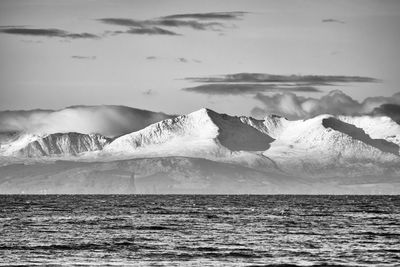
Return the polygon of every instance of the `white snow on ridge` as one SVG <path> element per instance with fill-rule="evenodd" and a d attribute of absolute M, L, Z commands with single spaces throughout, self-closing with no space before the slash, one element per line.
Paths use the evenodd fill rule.
<path fill-rule="evenodd" d="M 370 116 L 364 115 L 366 116 L 338 116 L 338 119 L 342 121 L 353 125 L 364 130 L 371 138 L 376 139 L 383 139 L 396 144 L 400 146 L 400 125 L 398 124 L 390 118 L 385 116 Z"/>
<path fill-rule="evenodd" d="M 55 134 L 40 135 L 24 134 L 19 134 L 14 141 L 1 144 L 0 153 L 5 156 L 36 157 L 57 155 L 61 156 L 66 155 L 77 155 L 84 152 L 101 150 L 110 140 L 110 139 L 98 134 L 63 133 L 57 133 Z"/>
<path fill-rule="evenodd" d="M 273 139 L 260 131 L 255 127 L 248 124 L 256 122 L 254 121 L 247 121 L 243 122 L 241 118 L 237 117 L 233 117 L 223 114 L 219 114 L 213 111 L 206 109 L 201 110 L 151 125 L 139 131 L 120 137 L 115 140 L 105 148 L 105 152 L 133 152 L 136 150 L 141 150 L 147 147 L 152 147 L 157 146 L 157 149 L 166 147 L 177 152 L 183 150 L 192 150 L 192 154 L 204 147 L 218 147 L 218 150 L 225 151 L 223 154 L 233 151 L 239 151 L 243 150 L 254 151 L 261 151 L 268 148 Z"/>
<path fill-rule="evenodd" d="M 52 160 L 51 157 L 81 161 L 111 161 L 124 159 L 178 156 L 209 159 L 222 162 L 227 162 L 263 170 L 277 170 L 295 174 L 304 172 L 311 173 L 333 173 L 341 171 L 345 173 L 383 173 L 400 165 L 400 158 L 395 150 L 400 143 L 400 126 L 389 118 L 385 117 L 359 116 L 342 116 L 322 115 L 306 120 L 290 121 L 282 117 L 271 115 L 260 121 L 250 117 L 236 117 L 218 113 L 207 109 L 201 109 L 192 113 L 152 124 L 138 131 L 121 136 L 112 141 L 100 135 L 88 135 L 76 133 L 55 134 L 42 136 L 25 134 L 1 144 L 0 155 L 8 157 L 17 156 Z"/>

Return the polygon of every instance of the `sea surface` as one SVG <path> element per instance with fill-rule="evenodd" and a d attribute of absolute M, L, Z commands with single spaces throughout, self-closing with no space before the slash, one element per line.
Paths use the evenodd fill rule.
<path fill-rule="evenodd" d="M 295 266 L 400 266 L 400 196 L 349 196 L 245 195 L 14 195 L 8 196 L 2 195 L 0 199 L 0 265 L 59 265 L 121 265 L 144 266 L 286 266 L 291 263 Z"/>

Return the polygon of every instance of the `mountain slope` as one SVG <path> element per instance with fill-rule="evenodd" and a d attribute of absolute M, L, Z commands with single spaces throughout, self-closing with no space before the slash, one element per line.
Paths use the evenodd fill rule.
<path fill-rule="evenodd" d="M 357 180 L 357 177 L 400 177 L 400 158 L 399 154 L 400 126 L 389 117 L 381 116 L 343 116 L 321 115 L 310 119 L 293 121 L 277 116 L 267 116 L 263 121 L 248 117 L 237 117 L 217 113 L 208 109 L 202 109 L 192 113 L 154 123 L 140 130 L 119 137 L 112 140 L 101 135 L 76 133 L 62 133 L 39 135 L 30 134 L 16 135 L 5 133 L 0 144 L 0 165 L 8 165 L 14 162 L 53 161 L 60 158 L 70 160 L 92 162 L 100 161 L 107 162 L 130 159 L 180 157 L 200 158 L 226 164 L 231 164 L 263 173 L 267 172 L 279 176 L 303 178 L 340 179 L 344 177 Z M 185 169 L 180 169 L 179 173 L 184 173 Z M 171 178 L 171 174 L 166 175 Z"/>
<path fill-rule="evenodd" d="M 391 142 L 384 139 L 375 139 L 370 137 L 364 130 L 353 125 L 342 121 L 332 117 L 322 120 L 322 125 L 327 128 L 331 128 L 332 129 L 343 133 L 350 136 L 354 139 L 359 140 L 364 143 L 380 150 L 380 151 L 390 153 L 399 156 L 399 145 Z"/>
<path fill-rule="evenodd" d="M 105 145 L 109 143 L 111 139 L 98 134 L 65 133 L 57 133 L 42 136 L 34 135 L 22 135 L 18 137 L 12 142 L 2 144 L 0 149 L 5 155 L 25 157 L 37 157 L 57 155 L 65 156 L 66 155 L 77 155 L 84 152 L 101 150 Z"/>
<path fill-rule="evenodd" d="M 277 139 L 271 144 L 271 148 L 265 151 L 263 155 L 273 159 L 282 170 L 288 173 L 303 175 L 330 176 L 348 176 L 370 174 L 382 174 L 388 171 L 393 171 L 393 166 L 397 174 L 399 163 L 398 148 L 397 144 L 381 139 L 373 139 L 360 128 L 348 123 L 346 123 L 330 115 L 321 115 L 307 120 L 289 121 L 282 119 L 276 125 L 275 130 L 278 134 L 273 137 Z M 356 121 L 356 117 L 350 119 Z"/>
<path fill-rule="evenodd" d="M 137 151 L 141 151 L 147 148 L 153 148 L 162 149 L 168 153 L 176 153 L 180 154 L 195 153 L 208 150 L 213 154 L 227 155 L 232 151 L 261 151 L 269 148 L 268 147 L 274 139 L 249 124 L 253 121 L 247 121 L 243 122 L 241 118 L 220 114 L 207 109 L 202 109 L 198 111 L 154 124 L 144 129 L 118 138 L 104 149 L 109 152 L 120 152 L 133 153 Z"/>

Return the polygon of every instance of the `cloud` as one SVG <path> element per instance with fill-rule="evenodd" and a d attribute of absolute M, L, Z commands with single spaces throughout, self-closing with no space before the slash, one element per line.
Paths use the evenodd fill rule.
<path fill-rule="evenodd" d="M 267 114 L 274 114 L 286 117 L 289 119 L 303 119 L 313 117 L 321 114 L 344 115 L 357 115 L 370 114 L 377 108 L 385 104 L 400 104 L 400 92 L 390 97 L 367 97 L 364 101 L 360 102 L 352 98 L 341 91 L 335 90 L 320 98 L 302 97 L 290 92 L 281 94 L 277 94 L 270 96 L 259 93 L 254 97 L 262 103 L 263 103 L 263 107 L 257 107 L 252 110 L 252 114 L 257 117 L 264 116 Z"/>
<path fill-rule="evenodd" d="M 223 27 L 225 26 L 221 23 L 215 22 L 207 22 L 189 21 L 165 19 L 161 19 L 159 20 L 151 21 L 156 25 L 167 27 L 188 27 L 197 30 L 215 30 L 219 27 Z"/>
<path fill-rule="evenodd" d="M 188 63 L 189 61 L 185 58 L 182 57 L 177 59 L 178 61 L 179 62 L 184 63 Z"/>
<path fill-rule="evenodd" d="M 327 86 L 333 86 L 340 85 L 344 83 L 366 83 L 379 82 L 379 80 L 371 77 L 351 76 L 308 75 L 277 75 L 261 73 L 236 73 L 216 76 L 194 77 L 185 78 L 185 80 L 202 84 L 197 86 L 181 89 L 186 91 L 212 95 L 229 95 L 252 94 L 264 92 L 321 92 L 320 87 Z"/>
<path fill-rule="evenodd" d="M 323 19 L 322 22 L 325 23 L 334 23 L 345 24 L 345 22 L 341 20 L 335 19 L 329 18 L 331 19 Z"/>
<path fill-rule="evenodd" d="M 148 96 L 153 95 L 156 93 L 151 89 L 148 90 L 144 91 L 143 90 L 142 94 Z"/>
<path fill-rule="evenodd" d="M 243 16 L 249 12 L 236 11 L 234 12 L 220 12 L 200 13 L 195 13 L 177 14 L 173 15 L 165 16 L 162 18 L 169 19 L 188 19 L 209 20 L 232 20 L 239 19 Z"/>
<path fill-rule="evenodd" d="M 126 31 L 125 32 L 125 33 L 134 34 L 138 34 L 155 35 L 169 35 L 176 36 L 181 35 L 174 32 L 157 27 L 148 27 L 146 28 L 132 28 Z"/>
<path fill-rule="evenodd" d="M 197 59 L 189 59 L 182 57 L 178 58 L 177 57 L 177 61 L 181 63 L 191 63 L 189 62 L 196 63 L 202 63 L 202 61 Z"/>
<path fill-rule="evenodd" d="M 75 56 L 71 56 L 71 58 L 76 59 L 91 60 L 95 60 L 96 58 L 96 56 L 81 56 L 73 55 Z"/>
<path fill-rule="evenodd" d="M 159 113 L 122 106 L 74 106 L 59 110 L 41 110 L 19 111 L 4 111 L 0 112 L 0 132 L 23 132 L 36 134 L 41 133 L 76 132 L 88 134 L 93 133 L 99 133 L 111 137 L 122 135 L 139 130 L 153 123 L 173 117 L 163 113 Z"/>
<path fill-rule="evenodd" d="M 142 20 L 137 20 L 122 18 L 103 18 L 97 20 L 103 23 L 121 26 L 130 27 L 125 31 L 113 31 L 110 33 L 114 35 L 117 34 L 127 33 L 132 34 L 157 35 L 169 35 L 176 36 L 181 35 L 175 32 L 159 27 L 164 25 L 157 23 L 153 23 L 153 21 L 146 20 L 140 21 Z"/>
<path fill-rule="evenodd" d="M 138 27 L 140 28 L 144 26 L 144 25 L 143 21 L 130 19 L 120 18 L 100 18 L 102 19 L 97 19 L 97 20 L 106 24 L 110 24 L 115 25 L 133 27 Z"/>
<path fill-rule="evenodd" d="M 317 88 L 309 86 L 285 86 L 278 84 L 254 84 L 232 83 L 227 84 L 223 83 L 218 83 L 214 84 L 205 84 L 193 87 L 185 88 L 181 90 L 197 93 L 211 95 L 235 95 L 256 94 L 262 92 L 280 92 L 284 91 L 289 92 L 321 92 Z"/>
<path fill-rule="evenodd" d="M 267 82 L 280 83 L 284 82 L 287 83 L 300 83 L 319 84 L 317 85 L 332 83 L 358 83 L 365 82 L 370 83 L 375 82 L 379 82 L 380 80 L 373 78 L 369 77 L 355 76 L 343 76 L 321 75 L 278 75 L 262 73 L 237 73 L 235 74 L 229 74 L 216 76 L 200 77 L 192 77 L 186 78 L 186 80 L 203 83 L 212 83 L 253 82 L 258 82 L 269 83 Z"/>
<path fill-rule="evenodd" d="M 214 13 L 204 13 L 182 14 L 177 14 L 144 20 L 140 20 L 127 18 L 101 18 L 96 20 L 106 24 L 129 27 L 129 30 L 125 31 L 114 31 L 113 34 L 127 33 L 140 34 L 150 34 L 173 35 L 182 35 L 165 28 L 183 28 L 181 27 L 190 28 L 196 30 L 204 30 L 219 31 L 228 26 L 220 20 L 231 20 L 240 19 L 247 12 L 216 12 Z"/>
<path fill-rule="evenodd" d="M 373 114 L 376 115 L 384 115 L 389 117 L 393 120 L 400 124 L 400 105 L 392 104 L 384 104 L 374 109 Z"/>
<path fill-rule="evenodd" d="M 61 38 L 78 39 L 95 39 L 99 38 L 99 36 L 89 33 L 71 33 L 63 30 L 57 29 L 48 29 L 36 28 L 14 27 L 10 27 L 6 28 L 0 28 L 0 33 L 12 34 L 17 35 L 39 36 L 46 37 L 57 37 Z"/>
<path fill-rule="evenodd" d="M 103 18 L 97 20 L 99 21 L 108 24 L 129 27 L 132 32 L 139 32 L 151 29 L 161 29 L 160 32 L 165 31 L 169 31 L 160 27 L 186 27 L 191 28 L 197 30 L 215 30 L 219 27 L 223 27 L 223 24 L 216 22 L 200 22 L 192 20 L 189 21 L 181 20 L 165 19 L 161 18 L 149 20 L 138 20 L 123 18 Z M 181 35 L 176 33 L 172 35 Z"/>
<path fill-rule="evenodd" d="M 155 56 L 154 56 L 147 56 L 146 59 L 149 60 L 155 60 L 159 58 Z"/>
<path fill-rule="evenodd" d="M 160 60 L 165 60 L 172 61 L 172 60 L 179 63 L 195 63 L 199 64 L 203 62 L 197 59 L 191 59 L 183 57 L 173 58 L 160 57 L 154 56 L 148 56 L 144 59 L 151 61 Z"/>

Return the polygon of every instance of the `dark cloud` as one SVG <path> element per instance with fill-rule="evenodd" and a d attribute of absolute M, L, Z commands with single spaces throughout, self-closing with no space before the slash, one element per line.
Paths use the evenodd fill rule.
<path fill-rule="evenodd" d="M 124 32 L 126 33 L 133 34 L 158 35 L 169 35 L 176 36 L 181 35 L 174 32 L 157 27 L 149 27 L 145 28 L 132 28 Z"/>
<path fill-rule="evenodd" d="M 374 115 L 384 115 L 389 117 L 393 120 L 400 124 L 400 105 L 392 104 L 384 104 L 374 109 L 372 113 Z"/>
<path fill-rule="evenodd" d="M 87 33 L 71 33 L 63 30 L 57 29 L 44 29 L 36 28 L 14 27 L 11 27 L 7 28 L 2 28 L 0 29 L 0 33 L 12 34 L 19 35 L 38 36 L 49 37 L 57 37 L 61 38 L 78 39 L 95 39 L 100 37 L 98 36 L 93 34 Z"/>
<path fill-rule="evenodd" d="M 237 73 L 217 76 L 201 77 L 191 77 L 185 79 L 193 82 L 202 83 L 201 85 L 182 89 L 186 91 L 212 95 L 229 95 L 252 94 L 264 92 L 321 92 L 318 87 L 339 85 L 345 83 L 354 83 L 379 82 L 379 80 L 370 77 L 352 76 L 339 76 L 317 75 L 276 75 L 260 73 Z"/>
<path fill-rule="evenodd" d="M 233 83 L 226 84 L 222 83 L 218 83 L 214 84 L 207 84 L 181 89 L 185 91 L 198 93 L 202 94 L 213 95 L 238 95 L 255 94 L 263 92 L 317 92 L 321 92 L 317 88 L 309 86 L 284 86 L 277 84 L 245 84 L 241 83 L 237 84 Z"/>
<path fill-rule="evenodd" d="M 267 114 L 274 114 L 286 117 L 289 119 L 303 119 L 313 117 L 321 114 L 344 115 L 358 115 L 371 114 L 377 108 L 385 104 L 391 104 L 400 105 L 400 92 L 390 97 L 367 97 L 364 101 L 360 102 L 356 100 L 339 90 L 335 90 L 319 98 L 302 97 L 290 92 L 281 94 L 277 94 L 270 96 L 259 93 L 254 97 L 262 103 L 263 103 L 263 107 L 257 107 L 252 110 L 252 114 L 255 116 L 264 116 Z"/>
<path fill-rule="evenodd" d="M 155 24 L 155 25 L 167 27 L 188 27 L 197 30 L 215 30 L 219 27 L 223 27 L 225 26 L 221 23 L 215 22 L 210 22 L 204 23 L 206 22 L 200 22 L 192 20 L 188 21 L 180 20 L 164 19 L 160 19 L 162 20 L 156 20 L 151 22 Z"/>
<path fill-rule="evenodd" d="M 150 89 L 142 92 L 144 96 L 145 95 L 150 96 L 150 95 L 154 95 L 156 93 L 152 90 Z"/>
<path fill-rule="evenodd" d="M 122 18 L 103 18 L 97 20 L 104 23 L 114 25 L 129 27 L 132 29 L 139 31 L 141 29 L 148 29 L 164 27 L 186 27 L 191 28 L 197 30 L 215 30 L 224 26 L 223 24 L 216 22 L 201 22 L 193 20 L 183 20 L 165 19 L 159 18 L 161 19 L 143 20 L 138 20 Z"/>
<path fill-rule="evenodd" d="M 81 56 L 73 55 L 75 56 L 71 56 L 71 58 L 76 59 L 91 60 L 95 60 L 96 58 L 96 56 Z"/>
<path fill-rule="evenodd" d="M 206 83 L 228 83 L 237 82 L 257 83 L 261 82 L 266 83 L 283 83 L 281 82 L 290 83 L 303 83 L 314 84 L 321 85 L 319 84 L 338 83 L 358 83 L 365 82 L 367 83 L 380 82 L 380 80 L 373 78 L 369 77 L 353 76 L 340 76 L 318 75 L 277 75 L 261 73 L 238 73 L 236 74 L 230 74 L 217 76 L 203 77 L 190 77 L 185 79 L 195 82 Z"/>
<path fill-rule="evenodd" d="M 162 18 L 167 19 L 188 19 L 209 20 L 232 20 L 239 19 L 243 16 L 249 12 L 245 12 L 237 11 L 235 12 L 220 12 L 200 13 L 196 13 L 178 14 L 166 16 L 162 17 Z"/>
<path fill-rule="evenodd" d="M 226 24 L 221 22 L 221 20 L 232 20 L 241 18 L 247 12 L 217 12 L 215 13 L 204 13 L 182 14 L 178 14 L 145 20 L 139 20 L 127 18 L 101 18 L 97 20 L 103 23 L 113 25 L 128 27 L 130 28 L 126 33 L 143 34 L 153 34 L 176 35 L 181 35 L 164 28 L 180 28 L 184 27 L 196 30 L 206 30 L 219 31 L 227 26 Z M 124 33 L 124 31 L 116 31 L 112 33 L 114 34 Z M 215 21 L 209 21 L 211 20 L 217 20 Z"/>
<path fill-rule="evenodd" d="M 147 56 L 146 59 L 149 60 L 154 60 L 159 58 L 155 56 L 154 56 Z"/>
<path fill-rule="evenodd" d="M 345 22 L 341 20 L 335 19 L 329 18 L 331 19 L 323 19 L 322 22 L 325 23 L 334 23 L 345 24 Z"/>
<path fill-rule="evenodd" d="M 143 22 L 144 21 L 135 20 L 131 19 L 119 18 L 101 18 L 103 19 L 98 19 L 98 21 L 108 24 L 123 26 L 133 27 L 137 27 L 141 28 L 141 27 L 145 26 Z"/>
<path fill-rule="evenodd" d="M 190 61 L 185 58 L 181 57 L 181 58 L 176 59 L 179 60 L 177 61 L 183 63 L 187 63 Z"/>
<path fill-rule="evenodd" d="M 122 106 L 73 106 L 59 110 L 41 110 L 19 111 L 0 111 L 0 132 L 22 132 L 36 134 L 43 133 L 50 134 L 54 133 L 75 132 L 88 134 L 93 133 L 99 133 L 106 136 L 113 137 L 139 130 L 153 123 L 170 118 L 175 117 L 163 113 L 159 113 Z"/>

